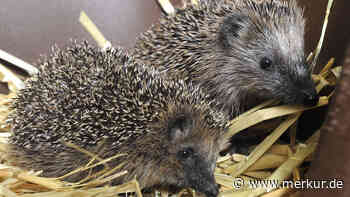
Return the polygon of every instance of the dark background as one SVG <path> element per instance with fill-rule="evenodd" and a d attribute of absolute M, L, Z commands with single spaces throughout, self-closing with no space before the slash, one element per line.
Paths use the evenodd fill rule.
<path fill-rule="evenodd" d="M 127 47 L 131 47 L 137 35 L 147 29 L 160 15 L 160 10 L 156 2 L 152 0 L 105 0 L 101 1 L 95 0 L 34 0 L 27 1 L 1 0 L 0 15 L 0 49 L 4 50 L 31 63 L 37 61 L 39 55 L 47 53 L 50 47 L 55 43 L 61 46 L 67 44 L 70 38 L 79 39 L 89 39 L 93 44 L 93 39 L 85 30 L 79 22 L 80 11 L 84 10 L 97 26 L 107 39 L 111 41 L 114 45 L 119 45 Z"/>

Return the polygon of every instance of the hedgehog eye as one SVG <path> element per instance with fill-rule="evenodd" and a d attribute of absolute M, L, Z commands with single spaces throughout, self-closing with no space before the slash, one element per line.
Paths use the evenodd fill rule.
<path fill-rule="evenodd" d="M 194 152 L 195 151 L 191 148 L 186 148 L 182 150 L 177 153 L 180 158 L 182 159 L 186 159 L 192 156 Z"/>
<path fill-rule="evenodd" d="M 272 64 L 272 60 L 266 57 L 265 57 L 261 59 L 260 62 L 260 66 L 262 69 L 266 69 L 270 67 Z"/>

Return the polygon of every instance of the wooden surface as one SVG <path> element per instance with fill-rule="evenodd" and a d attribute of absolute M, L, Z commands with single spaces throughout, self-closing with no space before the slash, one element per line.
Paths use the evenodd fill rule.
<path fill-rule="evenodd" d="M 152 23 L 156 22 L 161 12 L 156 1 L 150 0 L 105 0 L 101 1 L 91 0 L 37 0 L 23 1 L 1 0 L 0 13 L 0 49 L 4 50 L 31 63 L 36 62 L 40 54 L 46 54 L 51 45 L 56 43 L 60 46 L 67 44 L 70 38 L 81 39 L 87 39 L 93 42 L 90 35 L 85 31 L 78 21 L 79 17 L 80 11 L 84 10 L 102 32 L 106 38 L 116 45 L 128 47 L 132 46 L 137 35 L 147 29 Z"/>

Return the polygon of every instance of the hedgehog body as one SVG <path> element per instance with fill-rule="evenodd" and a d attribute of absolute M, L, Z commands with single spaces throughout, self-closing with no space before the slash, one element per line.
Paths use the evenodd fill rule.
<path fill-rule="evenodd" d="M 140 35 L 132 52 L 135 58 L 150 64 L 158 66 L 161 70 L 165 70 L 172 75 L 179 76 L 185 80 L 197 84 L 220 102 L 225 111 L 232 117 L 237 115 L 260 102 L 267 99 L 278 99 L 287 104 L 293 104 L 316 105 L 318 98 L 304 52 L 304 22 L 302 9 L 297 6 L 295 0 L 286 1 L 272 0 L 229 0 L 207 1 L 203 0 L 197 5 L 190 6 L 184 10 L 180 10 L 173 16 L 163 16 L 158 24 L 154 25 L 146 32 Z"/>
<path fill-rule="evenodd" d="M 209 99 L 207 95 L 198 88 L 181 80 L 170 79 L 164 74 L 160 73 L 155 69 L 136 62 L 121 49 L 110 50 L 102 52 L 86 43 L 76 44 L 63 50 L 55 49 L 53 54 L 45 59 L 41 64 L 40 73 L 28 81 L 26 88 L 20 91 L 14 103 L 10 121 L 12 125 L 13 135 L 10 140 L 11 148 L 10 153 L 18 164 L 29 169 L 43 170 L 44 176 L 53 177 L 61 176 L 90 162 L 92 157 L 68 145 L 69 142 L 103 159 L 120 154 L 127 154 L 106 164 L 113 168 L 119 164 L 124 163 L 120 171 L 128 170 L 127 174 L 114 180 L 111 184 L 118 184 L 135 178 L 139 181 L 142 188 L 152 187 L 173 188 L 180 188 L 191 187 L 210 196 L 216 196 L 218 191 L 213 174 L 216 159 L 220 148 L 226 143 L 222 135 L 227 126 L 228 117 L 223 113 L 217 110 L 215 102 Z M 87 171 L 67 177 L 67 181 L 76 181 L 88 176 Z M 102 169 L 102 165 L 93 169 L 94 174 Z"/>

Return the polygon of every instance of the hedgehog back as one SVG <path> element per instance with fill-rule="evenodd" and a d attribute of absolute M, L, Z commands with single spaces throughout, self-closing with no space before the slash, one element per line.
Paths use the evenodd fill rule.
<path fill-rule="evenodd" d="M 128 140 L 132 140 L 150 131 L 149 123 L 156 121 L 160 113 L 170 102 L 186 104 L 209 105 L 205 102 L 206 96 L 190 85 L 184 85 L 184 81 L 166 80 L 164 76 L 152 68 L 136 63 L 120 49 L 110 50 L 103 52 L 96 48 L 85 44 L 76 44 L 62 51 L 55 48 L 51 56 L 42 61 L 39 74 L 27 82 L 27 87 L 19 92 L 18 97 L 13 105 L 14 111 L 11 116 L 11 121 L 13 128 L 13 135 L 11 139 L 11 143 L 32 151 L 38 151 L 50 146 L 52 153 L 64 150 L 62 141 L 71 142 L 83 148 L 94 146 L 104 138 L 113 141 L 113 146 L 117 147 Z"/>

